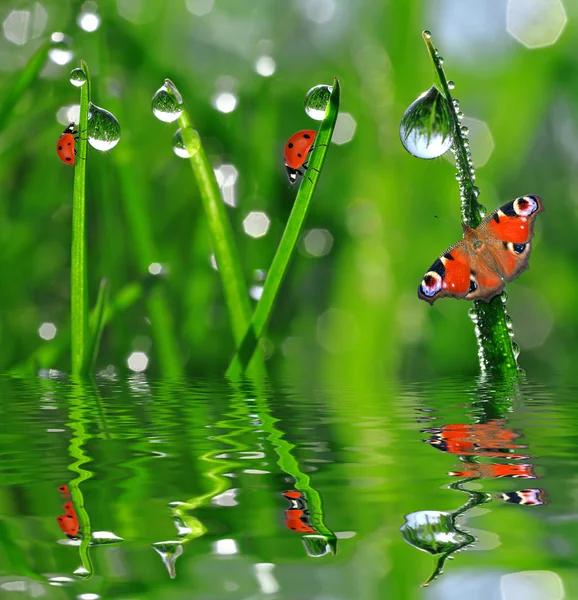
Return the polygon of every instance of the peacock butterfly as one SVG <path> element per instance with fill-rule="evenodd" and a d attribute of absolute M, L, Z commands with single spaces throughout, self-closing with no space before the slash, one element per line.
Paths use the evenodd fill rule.
<path fill-rule="evenodd" d="M 469 300 L 483 300 L 488 302 L 502 291 L 506 281 L 511 281 L 519 276 L 528 266 L 534 223 L 537 214 L 544 211 L 541 197 L 534 195 L 527 195 L 511 201 L 492 213 L 475 229 L 463 224 L 464 237 L 444 252 L 432 265 L 420 283 L 418 290 L 418 297 L 432 305 L 436 299 L 446 297 Z"/>

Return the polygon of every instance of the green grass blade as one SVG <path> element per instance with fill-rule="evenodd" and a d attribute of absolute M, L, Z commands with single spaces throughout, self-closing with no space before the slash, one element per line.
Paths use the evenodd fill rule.
<path fill-rule="evenodd" d="M 90 370 L 93 371 L 96 364 L 101 339 L 105 324 L 105 318 L 110 295 L 108 281 L 102 278 L 95 307 L 91 313 L 89 321 L 89 325 L 91 341 L 90 360 Z"/>
<path fill-rule="evenodd" d="M 0 101 L 0 132 L 3 131 L 11 116 L 12 111 L 21 96 L 36 78 L 46 61 L 51 44 L 48 40 L 33 54 L 26 65 L 6 87 L 4 91 L 3 97 Z"/>
<path fill-rule="evenodd" d="M 243 275 L 243 271 L 233 232 L 212 166 L 209 161 L 198 134 L 194 129 L 193 122 L 187 109 L 183 104 L 183 111 L 178 120 L 183 141 L 190 155 L 189 160 L 197 183 L 210 233 L 212 246 L 215 256 L 222 284 L 235 346 L 238 347 L 241 343 L 249 325 L 252 312 L 246 282 Z M 171 80 L 166 80 L 165 84 L 170 93 L 180 96 Z M 254 368 L 262 371 L 262 367 L 256 364 Z"/>
<path fill-rule="evenodd" d="M 279 291 L 287 273 L 291 259 L 299 241 L 333 133 L 339 110 L 340 96 L 340 82 L 335 79 L 326 114 L 315 140 L 315 148 L 308 163 L 309 167 L 307 174 L 309 178 L 303 179 L 287 224 L 264 285 L 263 291 L 252 318 L 250 326 L 244 333 L 242 341 L 238 346 L 238 350 L 227 371 L 228 377 L 238 377 L 246 368 L 255 352 L 258 342 L 264 333 L 272 313 Z"/>
<path fill-rule="evenodd" d="M 77 144 L 77 158 L 75 162 L 72 223 L 71 276 L 71 371 L 74 376 L 85 375 L 89 368 L 91 347 L 88 322 L 88 286 L 87 263 L 86 220 L 86 168 L 88 149 L 87 135 L 88 123 L 88 114 L 90 99 L 90 77 L 86 61 L 81 61 L 81 67 L 86 75 L 86 82 L 80 89 L 80 114 L 78 127 L 80 134 Z"/>
<path fill-rule="evenodd" d="M 500 376 L 518 375 L 519 369 L 511 335 L 512 329 L 511 321 L 508 317 L 505 302 L 506 296 L 503 292 L 488 303 L 483 301 L 475 301 L 472 316 L 475 324 L 481 373 L 490 373 Z M 450 114 L 453 125 L 453 145 L 455 153 L 458 180 L 461 186 L 462 212 L 464 220 L 470 227 L 476 228 L 482 220 L 481 208 L 478 201 L 479 189 L 475 185 L 475 174 L 468 149 L 469 142 L 461 127 L 446 76 L 437 51 L 432 42 L 430 32 L 424 32 L 423 36 L 441 86 L 442 91 L 448 101 Z"/>

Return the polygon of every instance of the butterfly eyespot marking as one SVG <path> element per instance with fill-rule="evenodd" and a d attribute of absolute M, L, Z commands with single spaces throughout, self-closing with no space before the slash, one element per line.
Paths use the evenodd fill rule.
<path fill-rule="evenodd" d="M 436 295 L 442 288 L 442 277 L 439 273 L 434 270 L 430 270 L 424 277 L 420 285 L 420 290 L 423 295 L 430 298 Z"/>
<path fill-rule="evenodd" d="M 519 254 L 523 253 L 526 248 L 527 244 L 520 244 L 512 243 L 511 246 L 512 249 L 515 254 Z"/>
<path fill-rule="evenodd" d="M 448 253 L 443 254 L 442 258 L 446 259 L 447 260 L 451 260 L 451 261 L 455 260 L 453 256 L 450 252 L 446 252 Z"/>
<path fill-rule="evenodd" d="M 470 274 L 470 285 L 468 290 L 468 294 L 475 292 L 478 288 L 478 284 L 474 274 Z"/>
<path fill-rule="evenodd" d="M 525 217 L 529 216 L 538 210 L 539 206 L 537 200 L 532 196 L 526 196 L 516 199 L 513 203 L 513 209 L 516 215 Z"/>

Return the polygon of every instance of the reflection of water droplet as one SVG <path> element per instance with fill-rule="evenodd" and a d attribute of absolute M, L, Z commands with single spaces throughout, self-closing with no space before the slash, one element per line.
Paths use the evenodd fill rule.
<path fill-rule="evenodd" d="M 190 128 L 179 129 L 175 132 L 172 142 L 173 150 L 176 155 L 181 158 L 188 158 L 194 156 L 201 146 L 200 136 L 194 129 Z"/>
<path fill-rule="evenodd" d="M 153 114 L 160 120 L 168 123 L 173 122 L 181 116 L 183 109 L 182 98 L 175 87 L 167 80 L 163 86 L 155 93 L 152 99 L 152 106 Z"/>
<path fill-rule="evenodd" d="M 176 560 L 183 552 L 182 544 L 178 541 L 172 540 L 170 541 L 157 542 L 152 544 L 153 549 L 160 555 L 171 579 L 174 579 L 176 575 L 175 566 Z"/>
<path fill-rule="evenodd" d="M 400 136 L 402 143 L 408 152 L 417 157 L 425 159 L 431 159 L 439 157 L 449 150 L 452 144 L 452 123 L 447 100 L 436 87 L 432 86 L 429 90 L 417 98 L 408 108 L 403 115 L 400 126 Z"/>
<path fill-rule="evenodd" d="M 424 30 L 422 34 L 424 38 L 429 39 L 427 40 L 431 39 L 431 32 L 428 30 Z"/>
<path fill-rule="evenodd" d="M 451 90 L 455 89 L 455 82 L 452 80 L 450 80 L 446 83 L 448 84 L 448 88 Z"/>
<path fill-rule="evenodd" d="M 55 32 L 50 36 L 51 46 L 48 55 L 51 61 L 58 65 L 65 65 L 72 61 L 74 54 L 71 49 L 72 41 L 69 37 L 60 32 Z"/>
<path fill-rule="evenodd" d="M 85 83 L 87 79 L 86 74 L 81 68 L 76 68 L 71 71 L 70 76 L 70 83 L 77 87 L 81 87 Z"/>
<path fill-rule="evenodd" d="M 118 121 L 114 115 L 108 111 L 91 103 L 90 102 L 88 120 L 88 140 L 91 146 L 96 149 L 102 151 L 106 151 L 111 149 L 117 144 L 120 139 L 120 126 Z"/>
<path fill-rule="evenodd" d="M 324 120 L 326 109 L 329 103 L 330 96 L 332 91 L 332 87 L 327 85 L 322 84 L 314 87 L 309 90 L 306 95 L 304 105 L 305 111 L 308 116 L 316 120 Z"/>

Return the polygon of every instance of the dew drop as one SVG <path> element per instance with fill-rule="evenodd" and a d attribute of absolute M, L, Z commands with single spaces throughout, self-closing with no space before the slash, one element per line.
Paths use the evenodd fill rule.
<path fill-rule="evenodd" d="M 482 217 L 482 218 L 486 216 L 487 210 L 486 206 L 482 204 L 479 204 L 478 207 L 480 214 Z"/>
<path fill-rule="evenodd" d="M 451 90 L 455 89 L 455 82 L 453 80 L 449 80 L 447 83 L 449 89 Z"/>
<path fill-rule="evenodd" d="M 451 118 L 447 101 L 442 93 L 433 85 L 429 90 L 418 97 L 408 108 L 401 119 L 400 130 L 401 142 L 408 152 L 417 157 L 425 159 L 433 159 L 441 156 L 449 150 L 452 144 L 452 133 Z"/>
<path fill-rule="evenodd" d="M 311 88 L 307 93 L 304 102 L 305 113 L 313 119 L 320 121 L 324 119 L 326 111 L 332 91 L 332 87 L 324 84 Z"/>
<path fill-rule="evenodd" d="M 423 37 L 429 40 L 430 38 L 431 40 L 431 32 L 428 30 L 424 30 L 422 33 Z"/>
<path fill-rule="evenodd" d="M 520 348 L 518 344 L 514 341 L 512 339 L 512 348 L 515 359 L 519 359 L 518 358 L 520 354 Z"/>
<path fill-rule="evenodd" d="M 437 61 L 439 65 L 443 65 L 444 61 L 444 59 L 443 57 L 438 55 L 437 57 Z"/>
<path fill-rule="evenodd" d="M 113 148 L 120 140 L 120 126 L 118 121 L 114 115 L 108 111 L 91 103 L 89 104 L 88 124 L 88 140 L 91 146 L 96 149 L 102 151 L 107 151 Z"/>
<path fill-rule="evenodd" d="M 183 109 L 182 97 L 174 85 L 170 80 L 166 80 L 163 85 L 154 95 L 152 99 L 152 110 L 154 115 L 160 120 L 168 123 L 173 122 L 181 116 Z"/>
<path fill-rule="evenodd" d="M 87 79 L 86 74 L 81 68 L 76 68 L 71 71 L 70 76 L 70 83 L 77 87 L 81 87 L 85 83 Z"/>
<path fill-rule="evenodd" d="M 195 155 L 201 146 L 200 136 L 194 129 L 187 127 L 176 131 L 172 141 L 173 150 L 176 155 L 181 158 L 189 158 Z"/>

